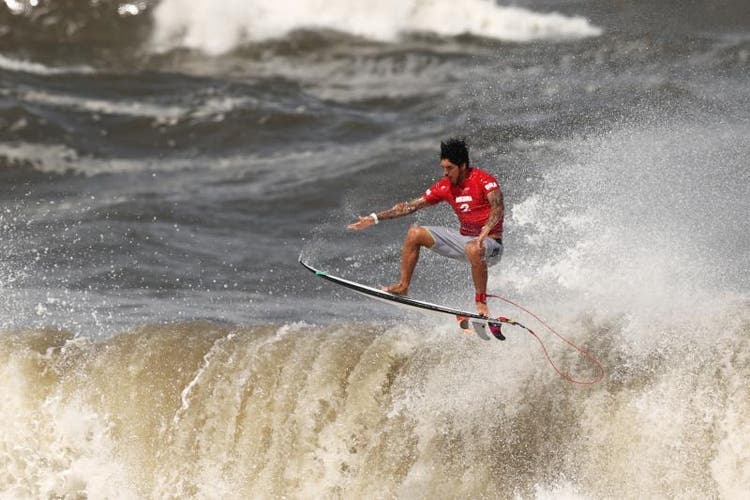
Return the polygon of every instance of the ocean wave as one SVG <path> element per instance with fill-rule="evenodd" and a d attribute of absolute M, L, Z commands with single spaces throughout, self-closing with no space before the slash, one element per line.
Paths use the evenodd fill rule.
<path fill-rule="evenodd" d="M 118 101 L 77 96 L 66 94 L 33 90 L 19 92 L 16 96 L 19 100 L 29 103 L 53 106 L 75 111 L 106 114 L 152 118 L 165 122 L 174 121 L 189 114 L 190 110 L 176 106 L 164 106 L 141 101 Z M 207 102 L 207 109 L 200 114 L 206 115 L 212 112 L 219 113 L 218 108 Z"/>
<path fill-rule="evenodd" d="M 58 66 L 52 67 L 36 62 L 5 57 L 0 53 L 0 69 L 9 71 L 13 71 L 29 73 L 41 75 L 84 74 L 89 74 L 94 73 L 94 69 L 88 66 Z"/>
<path fill-rule="evenodd" d="M 1 494 L 19 497 L 77 496 L 160 497 L 165 496 L 242 498 L 255 495 L 304 497 L 423 496 L 481 497 L 536 496 L 563 490 L 587 497 L 638 495 L 727 497 L 750 488 L 750 478 L 744 472 L 750 452 L 746 433 L 750 404 L 746 381 L 750 374 L 750 321 L 746 310 L 729 308 L 694 320 L 691 331 L 625 331 L 622 322 L 566 319 L 567 328 L 609 367 L 606 381 L 587 390 L 566 386 L 546 365 L 532 338 L 510 334 L 508 342 L 490 344 L 448 330 L 362 324 L 234 326 L 199 322 L 144 326 L 98 342 L 51 329 L 0 334 L 0 382 L 4 397 L 0 418 L 0 447 L 6 472 L 0 480 Z M 582 373 L 590 369 L 556 345 L 550 352 L 567 370 Z M 632 349 L 634 339 L 662 337 L 646 351 Z"/>
<path fill-rule="evenodd" d="M 392 0 L 377 3 L 340 0 L 321 2 L 310 0 L 295 2 L 292 9 L 287 3 L 267 0 L 214 2 L 209 0 L 192 2 L 189 7 L 179 0 L 164 0 L 154 10 L 155 21 L 153 43 L 159 51 L 179 47 L 187 47 L 215 54 L 226 52 L 244 43 L 279 38 L 299 29 L 327 29 L 379 41 L 394 41 L 404 33 L 430 33 L 442 36 L 453 36 L 465 34 L 508 41 L 523 42 L 544 39 L 576 38 L 600 35 L 601 30 L 580 17 L 568 17 L 557 13 L 543 14 L 516 7 L 502 7 L 489 0 L 414 0 L 406 1 Z"/>
<path fill-rule="evenodd" d="M 91 176 L 106 174 L 127 173 L 134 174 L 154 170 L 165 172 L 171 172 L 196 168 L 201 164 L 194 159 L 172 159 L 167 161 L 159 159 L 96 158 L 81 153 L 76 149 L 60 144 L 20 143 L 0 143 L 0 159 L 12 166 L 29 167 L 36 171 L 45 173 L 62 174 L 70 173 Z M 227 158 L 219 161 L 211 160 L 222 168 L 241 164 L 244 160 L 240 158 Z"/>
<path fill-rule="evenodd" d="M 131 3 L 138 7 L 138 13 L 131 9 L 121 9 L 127 4 L 119 0 L 64 0 L 51 2 L 35 0 L 7 0 L 0 3 L 0 45 L 5 50 L 19 49 L 25 53 L 39 44 L 45 53 L 55 53 L 58 48 L 55 44 L 81 43 L 82 47 L 78 54 L 84 62 L 89 49 L 106 47 L 133 46 L 134 42 L 145 36 L 150 28 L 150 21 L 146 15 L 132 15 L 143 14 L 154 2 L 150 0 L 142 0 Z"/>
<path fill-rule="evenodd" d="M 105 48 L 128 49 L 125 60 L 144 47 L 143 40 L 151 40 L 146 46 L 161 51 L 184 47 L 201 50 L 210 54 L 224 53 L 245 44 L 281 38 L 300 30 L 330 30 L 365 39 L 384 42 L 397 41 L 403 34 L 424 33 L 445 37 L 467 35 L 513 42 L 566 39 L 597 36 L 603 31 L 582 17 L 536 12 L 519 7 L 498 6 L 494 0 L 390 0 L 378 3 L 337 0 L 325 2 L 307 0 L 290 3 L 267 0 L 226 0 L 221 2 L 198 0 L 187 3 L 182 0 L 144 0 L 129 2 L 117 0 L 100 0 L 85 2 L 34 2 L 27 0 L 13 0 L 0 7 L 0 14 L 8 27 L 0 30 L 0 40 L 6 49 L 28 51 L 38 45 L 44 52 L 51 42 L 87 44 L 85 53 Z M 13 63 L 14 67 L 27 71 L 49 71 L 39 66 Z"/>

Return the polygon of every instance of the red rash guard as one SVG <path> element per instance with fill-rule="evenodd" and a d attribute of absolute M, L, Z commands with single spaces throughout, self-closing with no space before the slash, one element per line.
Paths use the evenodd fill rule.
<path fill-rule="evenodd" d="M 423 198 L 431 205 L 444 201 L 448 202 L 453 208 L 460 222 L 460 234 L 467 236 L 478 236 L 483 226 L 487 221 L 491 210 L 491 206 L 487 198 L 487 194 L 500 188 L 495 178 L 490 174 L 477 168 L 471 168 L 467 178 L 458 185 L 452 185 L 448 178 L 443 177 L 426 191 Z M 502 236 L 503 220 L 501 219 L 493 228 L 490 233 Z"/>

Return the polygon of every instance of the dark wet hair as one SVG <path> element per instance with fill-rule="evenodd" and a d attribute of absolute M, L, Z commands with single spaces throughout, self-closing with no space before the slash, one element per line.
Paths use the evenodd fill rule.
<path fill-rule="evenodd" d="M 461 138 L 450 138 L 441 142 L 441 147 L 440 160 L 447 159 L 452 163 L 459 166 L 464 165 L 469 166 L 469 154 L 468 147 L 466 144 L 465 139 Z"/>

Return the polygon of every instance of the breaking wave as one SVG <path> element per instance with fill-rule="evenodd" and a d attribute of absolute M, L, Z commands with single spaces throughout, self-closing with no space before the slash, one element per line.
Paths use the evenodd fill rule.
<path fill-rule="evenodd" d="M 746 465 L 749 458 L 750 393 L 746 382 L 750 374 L 750 318 L 742 307 L 717 311 L 678 335 L 668 330 L 631 332 L 614 322 L 570 318 L 564 323 L 611 367 L 606 382 L 585 390 L 565 384 L 547 368 L 533 339 L 511 332 L 506 343 L 487 343 L 452 332 L 408 326 L 371 326 L 354 324 L 235 327 L 201 323 L 145 326 L 99 342 L 50 329 L 3 334 L 0 338 L 0 369 L 3 398 L 0 423 L 0 493 L 17 498 L 62 497 L 152 497 L 245 498 L 258 495 L 304 498 L 341 497 L 479 497 L 488 498 L 570 496 L 580 497 L 669 496 L 677 491 L 690 496 L 735 498 L 750 487 Z M 646 353 L 632 350 L 632 337 L 661 336 L 665 340 Z M 582 373 L 588 368 L 559 348 L 552 351 L 571 370 Z"/>
<path fill-rule="evenodd" d="M 517 7 L 502 7 L 489 0 L 390 0 L 379 2 L 336 0 L 323 2 L 308 0 L 292 3 L 265 0 L 216 2 L 208 0 L 191 2 L 189 9 L 179 0 L 165 0 L 154 10 L 155 26 L 154 44 L 162 49 L 181 46 L 203 50 L 210 53 L 221 53 L 247 42 L 279 38 L 299 29 L 322 29 L 333 30 L 378 41 L 394 41 L 401 35 L 409 33 L 428 33 L 443 36 L 453 36 L 465 34 L 508 41 L 523 42 L 544 39 L 575 38 L 599 35 L 602 31 L 581 17 L 569 17 L 556 13 L 544 14 Z"/>

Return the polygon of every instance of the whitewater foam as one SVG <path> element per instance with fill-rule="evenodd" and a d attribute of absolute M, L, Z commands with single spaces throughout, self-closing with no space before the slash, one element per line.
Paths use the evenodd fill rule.
<path fill-rule="evenodd" d="M 29 73 L 48 76 L 49 75 L 74 74 L 87 74 L 94 73 L 94 69 L 87 66 L 52 67 L 30 61 L 9 58 L 0 54 L 0 69 L 11 71 Z"/>
<path fill-rule="evenodd" d="M 609 496 L 733 495 L 747 488 L 748 441 L 738 438 L 747 424 L 747 341 L 747 310 L 726 308 L 705 324 L 710 330 L 686 332 L 691 342 L 672 343 L 644 358 L 628 356 L 623 331 L 579 324 L 577 335 L 608 360 L 613 371 L 606 382 L 585 390 L 562 385 L 529 337 L 513 336 L 507 343 L 486 343 L 444 327 L 400 325 L 393 327 L 359 325 L 240 327 L 195 323 L 147 326 L 98 342 L 46 330 L 0 334 L 0 378 L 5 399 L 0 446 L 7 473 L 0 480 L 0 493 L 20 497 L 89 495 L 123 497 L 172 495 L 241 498 L 253 493 L 291 497 L 370 496 L 376 492 L 397 497 L 449 495 L 453 497 L 590 498 Z M 550 352 L 573 370 L 584 369 L 557 347 Z M 693 342 L 700 337 L 713 337 L 713 343 L 703 345 Z M 712 335 L 725 326 L 730 332 Z"/>
<path fill-rule="evenodd" d="M 73 110 L 105 114 L 129 116 L 141 116 L 156 119 L 161 123 L 170 123 L 189 114 L 189 109 L 173 106 L 160 106 L 141 101 L 117 101 L 79 97 L 67 94 L 37 91 L 26 91 L 18 93 L 18 98 L 27 102 L 59 107 L 69 108 Z M 201 112 L 207 115 L 211 113 L 210 108 Z"/>
<path fill-rule="evenodd" d="M 153 41 L 156 50 L 166 50 L 176 47 L 187 47 L 215 54 L 226 52 L 244 43 L 279 38 L 299 29 L 329 29 L 377 41 L 392 42 L 403 34 L 419 32 L 448 36 L 467 34 L 506 41 L 525 42 L 533 40 L 598 36 L 602 31 L 581 17 L 568 17 L 557 13 L 543 14 L 517 7 L 502 7 L 489 0 L 389 0 L 378 2 L 339 0 L 314 0 L 292 1 L 266 0 L 235 0 L 219 2 L 204 0 L 191 2 L 189 8 L 182 0 L 165 0 L 153 11 L 156 26 Z"/>
<path fill-rule="evenodd" d="M 153 119 L 157 125 L 173 125 L 185 119 L 221 121 L 226 113 L 247 107 L 253 107 L 257 104 L 255 100 L 249 97 L 234 98 L 230 97 L 198 97 L 193 105 L 189 106 L 169 105 L 159 105 L 143 101 L 99 99 L 45 91 L 19 91 L 15 96 L 20 100 L 33 104 L 39 104 L 70 109 L 68 110 L 107 115 L 116 115 L 132 117 L 141 117 Z"/>
<path fill-rule="evenodd" d="M 589 302 L 604 314 L 627 314 L 637 310 L 643 326 L 655 321 L 675 322 L 683 315 L 712 302 L 724 292 L 746 292 L 747 281 L 733 269 L 741 267 L 744 256 L 727 253 L 724 249 L 739 237 L 733 229 L 748 225 L 739 215 L 746 203 L 737 184 L 737 173 L 744 154 L 736 145 L 743 133 L 743 127 L 715 124 L 710 126 L 676 123 L 654 127 L 625 128 L 580 141 L 572 139 L 564 144 L 571 159 L 545 175 L 545 187 L 509 208 L 508 229 L 522 238 L 524 251 L 518 255 L 509 252 L 496 279 L 503 285 L 535 300 L 557 294 L 555 301 Z M 738 276 L 733 284 L 723 277 L 728 275 Z M 715 224 L 718 220 L 732 221 L 728 224 Z"/>

